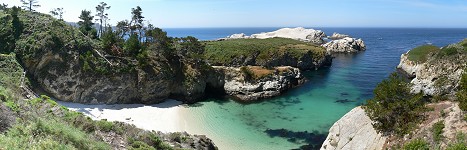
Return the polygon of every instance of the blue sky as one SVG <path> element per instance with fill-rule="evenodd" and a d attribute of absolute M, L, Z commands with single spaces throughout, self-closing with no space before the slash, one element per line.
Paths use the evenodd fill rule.
<path fill-rule="evenodd" d="M 112 7 L 108 12 L 110 16 L 110 22 L 114 24 L 118 21 L 131 18 L 130 9 L 139 6 L 143 8 L 143 16 L 156 26 L 164 28 L 193 27 L 294 27 L 298 26 L 311 27 L 432 27 L 467 28 L 467 0 L 106 0 L 105 2 Z M 39 0 L 41 7 L 36 10 L 47 13 L 54 8 L 61 7 L 65 9 L 64 20 L 69 21 L 76 22 L 82 9 L 92 10 L 95 15 L 95 7 L 102 0 Z M 19 0 L 3 0 L 0 3 L 5 3 L 11 5 L 21 5 Z"/>

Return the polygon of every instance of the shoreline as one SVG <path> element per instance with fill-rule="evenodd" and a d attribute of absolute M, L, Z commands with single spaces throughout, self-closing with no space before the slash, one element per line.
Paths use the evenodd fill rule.
<path fill-rule="evenodd" d="M 184 116 L 181 110 L 184 107 L 182 102 L 174 100 L 168 100 L 162 103 L 150 105 L 136 104 L 120 104 L 104 105 L 106 104 L 90 105 L 69 102 L 57 101 L 59 104 L 64 106 L 71 110 L 75 111 L 80 112 L 94 120 L 98 120 L 105 119 L 109 121 L 117 121 L 132 124 L 139 128 L 147 130 L 151 130 L 160 131 L 165 133 L 170 132 L 182 132 L 186 130 L 182 126 L 182 121 L 185 120 Z"/>

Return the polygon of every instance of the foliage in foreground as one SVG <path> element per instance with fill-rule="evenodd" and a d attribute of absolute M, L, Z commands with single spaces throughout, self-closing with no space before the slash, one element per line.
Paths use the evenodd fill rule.
<path fill-rule="evenodd" d="M 459 102 L 459 106 L 461 110 L 466 111 L 467 111 L 467 72 L 466 72 L 467 70 L 464 70 L 464 74 L 461 77 L 461 79 L 459 85 L 459 91 L 457 93 L 457 99 Z"/>
<path fill-rule="evenodd" d="M 414 140 L 413 140 L 404 145 L 403 149 L 406 150 L 429 150 L 429 145 L 425 140 L 421 139 L 416 139 Z"/>
<path fill-rule="evenodd" d="M 389 78 L 384 80 L 380 83 L 377 86 L 374 90 L 374 95 L 375 95 L 372 99 L 368 100 L 366 105 L 364 105 L 365 110 L 368 115 L 375 123 L 373 124 L 374 128 L 380 132 L 392 134 L 393 133 L 397 135 L 402 136 L 409 133 L 423 118 L 421 114 L 423 112 L 426 110 L 424 103 L 422 94 L 414 94 L 410 93 L 409 83 L 404 82 L 402 78 L 395 73 L 392 73 Z"/>

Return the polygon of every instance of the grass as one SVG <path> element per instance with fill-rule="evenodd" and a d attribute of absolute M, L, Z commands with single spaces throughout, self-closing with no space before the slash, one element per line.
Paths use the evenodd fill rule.
<path fill-rule="evenodd" d="M 403 147 L 404 150 L 429 150 L 429 145 L 425 140 L 421 139 L 416 139 L 414 140 L 413 140 L 405 144 Z"/>
<path fill-rule="evenodd" d="M 431 45 L 424 45 L 413 49 L 408 52 L 408 58 L 409 60 L 421 63 L 426 62 L 430 53 L 436 52 L 440 50 L 438 47 Z"/>
<path fill-rule="evenodd" d="M 432 132 L 433 138 L 436 143 L 438 143 L 444 138 L 442 134 L 443 132 L 443 130 L 445 127 L 443 119 L 442 121 L 440 121 L 436 123 L 432 126 Z"/>
<path fill-rule="evenodd" d="M 224 65 L 232 63 L 233 59 L 241 57 L 250 57 L 258 53 L 257 61 L 268 61 L 273 58 L 277 58 L 277 56 L 282 56 L 288 54 L 298 59 L 309 52 L 311 52 L 312 58 L 316 59 L 323 58 L 325 55 L 326 51 L 323 47 L 309 43 L 299 41 L 291 39 L 283 38 L 270 38 L 266 39 L 236 39 L 221 41 L 205 42 L 206 46 L 205 57 L 213 64 L 220 64 Z"/>

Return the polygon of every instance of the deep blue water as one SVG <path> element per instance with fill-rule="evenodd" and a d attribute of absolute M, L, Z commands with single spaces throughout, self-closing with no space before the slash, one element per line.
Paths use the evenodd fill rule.
<path fill-rule="evenodd" d="M 302 86 L 289 91 L 281 96 L 258 103 L 245 105 L 234 102 L 230 100 L 218 102 L 220 100 L 209 100 L 205 102 L 200 102 L 201 106 L 190 108 L 190 112 L 197 121 L 196 128 L 199 134 L 205 134 L 219 144 L 221 149 L 263 149 L 273 147 L 273 149 L 284 149 L 297 148 L 303 144 L 320 145 L 333 123 L 353 108 L 361 104 L 373 96 L 372 91 L 377 84 L 395 70 L 401 55 L 411 49 L 424 44 L 432 44 L 438 46 L 444 46 L 448 44 L 458 42 L 467 37 L 467 29 L 439 29 L 367 28 L 317 28 L 330 35 L 334 32 L 348 34 L 355 38 L 362 38 L 367 46 L 367 51 L 354 54 L 343 54 L 335 55 L 332 66 L 328 68 L 322 68 L 316 71 L 311 71 L 303 73 L 310 80 Z M 165 29 L 170 37 L 193 36 L 203 40 L 212 40 L 225 37 L 235 33 L 244 33 L 248 35 L 255 33 L 274 31 L 280 28 L 196 28 L 194 29 Z"/>
<path fill-rule="evenodd" d="M 338 55 L 333 61 L 333 67 L 340 66 L 348 68 L 353 72 L 345 76 L 350 80 L 363 92 L 363 98 L 370 98 L 372 95 L 372 89 L 383 79 L 395 70 L 401 55 L 411 49 L 424 44 L 432 44 L 438 46 L 445 46 L 451 43 L 458 42 L 467 37 L 467 28 L 462 29 L 422 28 L 313 28 L 324 31 L 328 36 L 335 32 L 350 35 L 355 38 L 362 38 L 367 46 L 367 51 L 358 54 L 342 55 Z M 168 28 L 163 30 L 167 31 L 169 36 L 177 37 L 190 36 L 194 36 L 201 40 L 214 40 L 220 38 L 226 37 L 232 34 L 239 33 L 244 33 L 248 35 L 264 32 L 268 32 L 280 29 L 279 27 L 267 27 L 263 28 Z"/>

